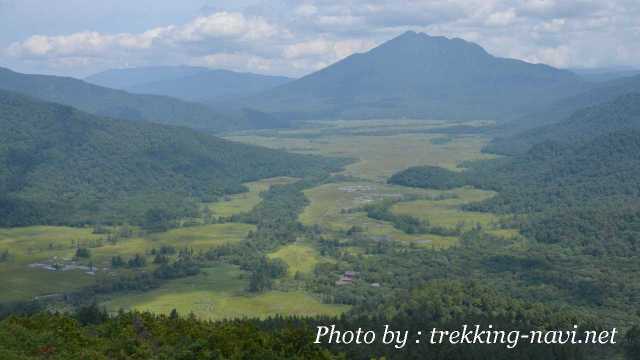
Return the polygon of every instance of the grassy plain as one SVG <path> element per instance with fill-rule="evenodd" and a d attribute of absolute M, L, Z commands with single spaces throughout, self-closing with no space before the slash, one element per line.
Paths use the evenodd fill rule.
<path fill-rule="evenodd" d="M 243 317 L 257 317 L 261 318 L 278 315 L 338 315 L 347 310 L 348 306 L 322 304 L 318 299 L 302 291 L 283 292 L 277 291 L 271 291 L 251 296 L 244 291 L 248 283 L 246 274 L 234 266 L 226 265 L 222 265 L 205 269 L 202 274 L 192 277 L 171 281 L 167 283 L 160 288 L 149 292 L 141 293 L 130 293 L 106 300 L 103 304 L 111 311 L 116 311 L 120 309 L 133 309 L 168 314 L 173 308 L 183 314 L 193 313 L 200 318 L 213 320 Z"/>
<path fill-rule="evenodd" d="M 344 174 L 372 181 L 383 182 L 394 173 L 411 166 L 426 165 L 436 165 L 456 170 L 461 161 L 492 158 L 494 156 L 483 154 L 479 151 L 487 142 L 486 138 L 479 136 L 455 136 L 447 144 L 433 144 L 431 140 L 442 137 L 442 134 L 422 132 L 443 127 L 442 122 L 410 121 L 396 123 L 392 121 L 342 121 L 314 123 L 314 128 L 299 130 L 290 130 L 272 131 L 265 133 L 242 134 L 228 137 L 233 140 L 296 152 L 354 158 L 360 161 L 348 166 Z"/>
<path fill-rule="evenodd" d="M 189 247 L 195 250 L 205 250 L 244 239 L 248 233 L 256 227 L 252 225 L 237 223 L 225 223 L 184 227 L 161 233 L 139 234 L 129 238 L 122 238 L 114 243 L 106 241 L 104 235 L 94 234 L 92 228 L 78 228 L 47 226 L 37 226 L 7 229 L 0 229 L 0 251 L 8 250 L 11 255 L 11 260 L 0 264 L 0 302 L 27 300 L 39 296 L 74 290 L 94 283 L 94 277 L 81 270 L 61 271 L 52 271 L 40 268 L 29 267 L 31 264 L 40 263 L 70 262 L 74 256 L 78 243 L 89 248 L 92 256 L 90 261 L 97 267 L 106 268 L 110 266 L 111 257 L 119 255 L 126 259 L 137 254 L 143 255 L 152 249 L 167 245 L 179 248 Z M 295 179 L 282 177 L 262 180 L 245 184 L 249 188 L 249 192 L 232 196 L 226 201 L 207 204 L 217 216 L 228 216 L 250 210 L 260 202 L 260 193 L 268 189 L 271 185 L 287 183 Z"/>
<path fill-rule="evenodd" d="M 226 217 L 236 214 L 249 211 L 261 201 L 260 193 L 269 189 L 271 185 L 286 184 L 296 180 L 288 177 L 276 177 L 248 183 L 245 184 L 249 191 L 244 193 L 229 196 L 221 201 L 206 204 L 214 215 Z"/>
<path fill-rule="evenodd" d="M 360 179 L 326 184 L 304 191 L 311 203 L 298 218 L 306 225 L 317 224 L 328 230 L 343 230 L 355 225 L 365 229 L 368 235 L 436 247 L 446 247 L 456 243 L 457 238 L 432 235 L 409 235 L 394 228 L 391 223 L 369 219 L 364 212 L 346 211 L 372 202 L 412 195 L 424 198 L 446 193 L 442 191 L 416 189 L 386 184 L 387 178 L 396 172 L 415 165 L 435 165 L 457 170 L 462 161 L 490 158 L 479 151 L 488 140 L 480 135 L 464 135 L 447 133 L 445 122 L 404 120 L 398 121 L 360 121 L 315 122 L 303 129 L 258 131 L 230 135 L 229 139 L 302 153 L 346 157 L 358 159 L 341 173 Z M 137 235 L 112 243 L 101 241 L 102 235 L 93 234 L 90 228 L 36 227 L 0 230 L 0 251 L 7 249 L 12 253 L 12 261 L 0 264 L 0 289 L 10 289 L 0 293 L 0 301 L 25 300 L 36 296 L 72 290 L 92 283 L 95 278 L 82 271 L 55 272 L 28 267 L 34 262 L 49 261 L 54 258 L 71 259 L 75 252 L 75 243 L 100 245 L 90 248 L 95 265 L 108 267 L 111 256 L 119 255 L 125 258 L 165 245 L 203 250 L 243 239 L 254 227 L 246 224 L 227 223 L 185 227 L 162 233 Z M 313 296 L 300 290 L 288 292 L 272 291 L 252 296 L 245 291 L 248 275 L 233 266 L 221 265 L 206 269 L 198 276 L 169 281 L 159 288 L 149 292 L 120 294 L 103 299 L 103 304 L 113 311 L 123 308 L 168 313 L 174 308 L 185 314 L 191 312 L 200 317 L 210 319 L 241 317 L 264 317 L 277 314 L 300 315 L 335 315 L 346 311 L 348 307 L 323 304 Z M 407 214 L 429 220 L 433 225 L 454 226 L 461 222 L 470 227 L 478 223 L 488 228 L 497 219 L 496 215 L 461 211 L 460 206 L 469 202 L 482 200 L 494 194 L 472 189 L 457 189 L 452 191 L 458 197 L 444 200 L 420 200 L 398 203 L 391 209 L 397 214 Z M 206 204 L 214 215 L 226 217 L 250 210 L 260 202 L 260 194 L 272 185 L 295 181 L 290 178 L 272 178 L 246 184 L 249 189 L 247 193 L 230 196 L 219 202 Z M 270 258 L 280 258 L 288 264 L 290 277 L 297 272 L 311 274 L 316 264 L 332 259 L 321 257 L 311 241 L 284 246 L 269 254 Z M 510 230 L 491 230 L 506 234 Z M 467 124 L 481 127 L 485 123 Z M 448 141 L 439 141 L 444 135 Z"/>
<path fill-rule="evenodd" d="M 37 296 L 74 290 L 92 283 L 93 277 L 80 270 L 60 272 L 49 271 L 28 266 L 31 264 L 53 258 L 72 258 L 75 252 L 75 248 L 72 242 L 92 240 L 97 240 L 99 236 L 93 235 L 91 229 L 43 226 L 35 226 L 22 228 L 0 229 L 0 251 L 8 250 L 12 258 L 6 262 L 0 263 L 0 302 L 7 302 L 31 299 Z"/>
<path fill-rule="evenodd" d="M 362 179 L 358 182 L 345 182 L 326 184 L 304 191 L 311 203 L 300 216 L 300 221 L 306 225 L 317 224 L 332 230 L 345 230 L 355 225 L 364 228 L 368 235 L 444 248 L 456 243 L 457 238 L 432 235 L 409 235 L 394 228 L 390 223 L 371 219 L 361 212 L 346 212 L 346 210 L 356 208 L 372 202 L 401 197 L 405 195 L 433 196 L 445 193 L 441 191 L 416 189 L 386 184 L 386 180 L 394 173 L 412 166 L 425 165 L 439 166 L 458 171 L 464 161 L 486 159 L 494 157 L 480 152 L 488 139 L 479 135 L 448 134 L 447 129 L 450 123 L 438 121 L 394 120 L 368 120 L 360 121 L 311 122 L 307 128 L 288 130 L 274 130 L 236 134 L 231 139 L 295 152 L 355 158 L 356 162 L 348 166 L 342 174 Z M 391 210 L 399 214 L 407 214 L 430 221 L 434 225 L 453 227 L 463 222 L 466 229 L 478 223 L 493 232 L 505 236 L 513 234 L 508 230 L 491 229 L 498 217 L 492 214 L 461 211 L 460 206 L 470 202 L 481 201 L 495 194 L 467 188 L 452 191 L 458 198 L 443 200 L 422 200 L 399 203 Z M 485 122 L 472 122 L 464 125 L 485 126 Z M 446 135 L 447 141 L 439 141 Z"/>
<path fill-rule="evenodd" d="M 318 251 L 310 244 L 296 243 L 288 245 L 282 247 L 276 251 L 268 255 L 271 258 L 277 258 L 282 260 L 287 263 L 289 275 L 292 276 L 299 272 L 304 274 L 311 273 L 317 264 L 322 261 L 328 261 L 327 259 L 323 259 L 318 253 Z"/>

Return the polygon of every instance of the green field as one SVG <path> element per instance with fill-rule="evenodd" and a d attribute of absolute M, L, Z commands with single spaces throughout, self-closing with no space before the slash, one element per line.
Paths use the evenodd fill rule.
<path fill-rule="evenodd" d="M 315 267 L 322 259 L 314 247 L 307 244 L 293 244 L 282 247 L 268 256 L 271 258 L 277 258 L 287 262 L 289 275 L 294 275 L 298 272 L 303 274 L 312 272 Z"/>
<path fill-rule="evenodd" d="M 278 177 L 276 178 L 264 179 L 259 181 L 247 183 L 245 184 L 249 190 L 248 192 L 228 196 L 220 201 L 213 203 L 208 203 L 207 205 L 214 215 L 226 217 L 236 214 L 249 211 L 261 201 L 260 197 L 260 193 L 269 189 L 270 185 L 286 184 L 296 180 L 292 178 L 282 177 Z"/>
<path fill-rule="evenodd" d="M 438 247 L 445 247 L 454 244 L 457 238 L 434 235 L 409 235 L 397 229 L 390 223 L 368 218 L 364 212 L 354 212 L 346 213 L 342 210 L 354 209 L 373 202 L 401 197 L 405 195 L 427 195 L 436 192 L 419 189 L 413 189 L 404 187 L 367 182 L 342 182 L 322 185 L 305 191 L 306 196 L 310 199 L 311 204 L 307 206 L 300 216 L 300 221 L 304 224 L 309 225 L 318 224 L 330 230 L 346 230 L 354 226 L 362 227 L 367 234 L 376 237 L 382 237 L 398 241 L 411 242 Z"/>
<path fill-rule="evenodd" d="M 340 122 L 314 122 L 314 128 L 299 130 L 290 130 L 272 131 L 265 134 L 259 133 L 230 136 L 228 139 L 296 152 L 355 158 L 360 160 L 348 166 L 344 174 L 379 182 L 383 182 L 394 173 L 412 166 L 425 165 L 435 165 L 455 169 L 461 161 L 492 158 L 493 156 L 480 153 L 481 148 L 487 143 L 488 139 L 480 136 L 454 136 L 451 141 L 445 144 L 434 144 L 430 141 L 443 136 L 440 134 L 410 133 L 444 126 L 441 122 L 411 121 L 397 123 L 393 121 L 344 121 Z M 382 132 L 387 131 L 392 135 L 362 135 L 376 130 Z M 401 133 L 395 133 L 400 128 Z"/>
<path fill-rule="evenodd" d="M 480 212 L 463 211 L 461 208 L 462 205 L 487 199 L 495 195 L 495 193 L 471 188 L 459 188 L 447 192 L 456 195 L 456 198 L 445 199 L 441 200 L 420 200 L 397 203 L 391 209 L 394 213 L 410 215 L 427 221 L 432 225 L 451 228 L 461 225 L 463 229 L 468 230 L 479 224 L 486 229 L 494 229 L 499 217 L 495 214 Z"/>
<path fill-rule="evenodd" d="M 126 259 L 137 254 L 144 255 L 154 248 L 165 246 L 172 246 L 178 249 L 186 247 L 204 251 L 224 244 L 237 242 L 245 238 L 248 233 L 256 227 L 252 225 L 237 223 L 224 223 L 183 227 L 161 233 L 141 234 L 138 229 L 133 228 L 135 234 L 131 237 L 119 239 L 116 243 L 107 241 L 105 235 L 94 234 L 92 228 L 79 228 L 44 226 L 37 226 L 8 229 L 0 229 L 0 251 L 9 250 L 12 258 L 10 262 L 0 264 L 0 289 L 8 289 L 0 293 L 0 302 L 26 300 L 39 296 L 55 294 L 78 289 L 91 284 L 95 281 L 93 276 L 82 270 L 54 271 L 29 266 L 33 264 L 40 263 L 52 264 L 57 263 L 75 265 L 87 265 L 90 260 L 78 261 L 73 260 L 78 245 L 89 248 L 92 255 L 90 261 L 102 271 L 115 272 L 109 268 L 112 256 L 121 256 Z M 287 183 L 295 179 L 282 177 L 262 180 L 245 184 L 249 188 L 249 192 L 231 196 L 225 201 L 207 204 L 217 216 L 228 216 L 250 210 L 260 202 L 260 193 L 268 189 L 271 185 Z"/>
<path fill-rule="evenodd" d="M 262 318 L 279 314 L 288 315 L 337 315 L 347 310 L 347 306 L 322 304 L 319 300 L 304 292 L 300 291 L 287 292 L 271 291 L 255 295 L 247 294 L 244 290 L 247 284 L 246 274 L 235 267 L 227 265 L 219 266 L 205 269 L 202 274 L 188 278 L 170 281 L 158 289 L 149 292 L 124 294 L 105 301 L 103 305 L 112 312 L 121 309 L 135 309 L 167 314 L 173 309 L 183 314 L 193 313 L 200 318 L 215 320 L 243 317 L 258 317 Z"/>
<path fill-rule="evenodd" d="M 91 228 L 76 228 L 44 226 L 33 226 L 29 227 L 6 229 L 0 229 L 0 251 L 8 250 L 16 256 L 16 261 L 36 261 L 54 256 L 67 257 L 72 256 L 75 250 L 75 241 L 83 242 L 100 239 L 100 236 L 93 234 Z"/>
<path fill-rule="evenodd" d="M 300 222 L 309 225 L 318 224 L 330 230 L 344 230 L 354 226 L 362 227 L 371 236 L 438 247 L 446 247 L 456 243 L 457 238 L 434 235 L 409 235 L 395 228 L 389 223 L 368 218 L 363 212 L 344 213 L 348 210 L 386 199 L 397 199 L 405 195 L 432 196 L 444 193 L 440 191 L 416 189 L 386 184 L 386 180 L 394 173 L 412 166 L 433 165 L 459 171 L 463 161 L 493 158 L 480 152 L 488 139 L 482 136 L 446 135 L 447 141 L 431 141 L 444 136 L 436 131 L 451 125 L 445 122 L 408 120 L 367 120 L 359 121 L 312 122 L 307 128 L 250 132 L 234 135 L 230 139 L 296 152 L 353 158 L 358 160 L 349 166 L 341 173 L 363 180 L 359 182 L 345 182 L 326 184 L 304 191 L 311 203 L 300 216 Z M 458 207 L 463 204 L 486 199 L 494 194 L 471 189 L 459 189 L 453 192 L 458 198 L 439 202 L 428 200 L 397 204 L 393 210 L 397 213 L 407 214 L 431 221 L 435 225 L 453 227 L 463 221 L 466 228 L 478 223 L 488 228 L 496 220 L 496 216 L 491 214 L 463 212 Z M 465 125 L 480 126 L 487 123 L 473 122 Z M 510 235 L 509 231 L 499 230 L 501 235 Z"/>
<path fill-rule="evenodd" d="M 80 241 L 95 240 L 99 237 L 93 234 L 91 229 L 83 229 L 62 227 L 35 226 L 31 227 L 8 229 L 0 229 L 0 251 L 9 250 L 13 258 L 8 262 L 0 264 L 0 302 L 15 301 L 30 299 L 42 295 L 55 294 L 80 288 L 90 284 L 94 281 L 93 277 L 80 270 L 73 270 L 62 272 L 56 272 L 28 266 L 51 258 L 69 259 L 75 254 L 75 247 L 71 241 Z"/>

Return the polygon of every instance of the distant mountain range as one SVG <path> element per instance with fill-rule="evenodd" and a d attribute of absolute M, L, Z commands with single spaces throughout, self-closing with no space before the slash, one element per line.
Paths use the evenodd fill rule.
<path fill-rule="evenodd" d="M 16 92 L 47 101 L 68 105 L 96 115 L 134 121 L 154 122 L 164 124 L 185 126 L 196 129 L 216 132 L 252 128 L 259 128 L 266 125 L 272 127 L 287 125 L 266 114 L 241 107 L 222 112 L 198 103 L 185 101 L 165 96 L 132 94 L 128 92 L 95 85 L 75 78 L 41 75 L 34 75 L 18 73 L 8 69 L 0 68 L 0 90 Z"/>
<path fill-rule="evenodd" d="M 600 129 L 615 130 L 609 128 L 616 127 L 624 128 L 629 126 L 634 127 L 640 126 L 640 104 L 638 100 L 640 96 L 640 76 L 636 76 L 607 82 L 598 87 L 583 93 L 560 100 L 543 110 L 532 113 L 513 122 L 504 136 L 495 139 L 484 149 L 489 152 L 511 155 L 525 152 L 536 142 L 544 140 L 548 138 L 560 141 L 578 136 L 583 130 L 588 133 L 592 130 Z"/>
<path fill-rule="evenodd" d="M 613 68 L 596 68 L 590 69 L 586 68 L 582 69 L 568 69 L 587 81 L 598 82 L 604 82 L 618 79 L 626 77 L 630 77 L 640 75 L 640 69 L 629 67 L 615 67 Z"/>
<path fill-rule="evenodd" d="M 241 73 L 225 70 L 216 70 L 200 67 L 178 66 L 162 66 L 160 67 L 147 67 L 109 70 L 88 77 L 84 80 L 94 84 L 139 94 L 165 95 L 189 101 L 206 101 L 216 99 L 226 99 L 232 97 L 246 96 L 264 91 L 286 83 L 292 80 L 286 77 L 261 75 L 249 73 Z"/>
<path fill-rule="evenodd" d="M 546 65 L 532 64 L 517 60 L 494 57 L 478 45 L 463 40 L 429 36 L 421 33 L 407 32 L 363 54 L 355 54 L 317 72 L 254 96 L 235 101 L 236 105 L 257 109 L 285 119 L 315 119 L 400 118 L 404 117 L 432 119 L 457 120 L 483 119 L 500 120 L 510 119 L 547 105 L 560 98 L 575 94 L 592 86 L 570 71 L 556 69 Z"/>
<path fill-rule="evenodd" d="M 12 226 L 36 224 L 80 224 L 117 221 L 139 221 L 148 209 L 160 209 L 172 216 L 184 216 L 194 209 L 194 201 L 210 201 L 226 193 L 235 193 L 243 190 L 242 182 L 277 176 L 299 176 L 325 174 L 339 169 L 340 162 L 315 156 L 301 155 L 227 141 L 205 133 L 185 128 L 140 122 L 116 120 L 94 116 L 67 106 L 37 100 L 11 92 L 0 91 L 0 226 Z"/>
<path fill-rule="evenodd" d="M 613 100 L 623 95 L 631 93 L 640 93 L 640 75 L 629 77 L 625 77 L 599 83 L 577 94 L 560 99 L 547 106 L 542 107 L 524 116 L 514 119 L 509 130 L 512 133 L 558 122 L 564 120 L 574 112 L 582 108 L 602 104 Z"/>
<path fill-rule="evenodd" d="M 71 78 L 21 74 L 0 67 L 0 89 L 14 91 L 45 100 L 69 105 L 100 116 L 185 126 L 215 132 L 261 128 L 287 127 L 298 121 L 317 119 L 407 118 L 451 120 L 494 120 L 503 123 L 497 128 L 507 134 L 561 121 L 578 109 L 610 101 L 621 95 L 640 90 L 640 75 L 607 81 L 587 81 L 590 71 L 579 71 L 580 75 L 548 66 L 492 56 L 478 45 L 464 40 L 430 36 L 422 33 L 407 32 L 363 54 L 354 54 L 328 67 L 296 80 L 285 78 L 185 66 L 151 67 L 107 71 L 87 78 L 91 83 Z"/>

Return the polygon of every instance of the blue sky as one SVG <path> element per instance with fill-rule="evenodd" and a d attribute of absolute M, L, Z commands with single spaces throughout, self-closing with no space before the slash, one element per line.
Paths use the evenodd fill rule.
<path fill-rule="evenodd" d="M 640 66 L 640 0 L 599 1 L 589 0 L 299 0 L 275 0 L 267 1 L 245 0 L 223 1 L 197 0 L 166 1 L 160 0 L 112 0 L 108 1 L 68 0 L 0 0 L 0 64 L 19 71 L 68 75 L 81 77 L 105 69 L 138 66 L 187 64 L 261 73 L 300 76 L 323 67 L 355 52 L 363 52 L 407 30 L 425 31 L 429 34 L 463 38 L 478 43 L 495 55 L 545 63 L 560 67 L 581 67 Z"/>

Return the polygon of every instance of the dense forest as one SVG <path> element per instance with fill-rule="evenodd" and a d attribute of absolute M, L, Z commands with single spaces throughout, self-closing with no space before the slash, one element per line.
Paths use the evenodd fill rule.
<path fill-rule="evenodd" d="M 244 192 L 243 182 L 276 176 L 296 176 L 319 175 L 339 168 L 343 161 L 310 156 L 295 155 L 273 150 L 235 143 L 184 128 L 114 120 L 96 117 L 65 106 L 42 102 L 3 91 L 0 95 L 0 134 L 3 140 L 0 150 L 0 185 L 2 197 L 0 201 L 0 221 L 3 226 L 38 224 L 75 224 L 132 220 L 140 223 L 148 210 L 159 209 L 165 212 L 147 213 L 149 217 L 187 217 L 193 210 L 193 201 L 213 201 L 224 194 Z"/>
<path fill-rule="evenodd" d="M 629 94 L 640 93 L 640 76 L 635 72 L 630 72 L 626 78 L 623 73 L 601 83 L 593 84 L 595 87 L 583 91 L 573 96 L 562 98 L 549 105 L 536 110 L 528 114 L 513 120 L 503 126 L 501 130 L 500 138 L 494 139 L 487 149 L 493 152 L 498 152 L 502 151 L 502 144 L 503 140 L 507 141 L 512 145 L 517 145 L 509 140 L 510 137 L 527 130 L 533 129 L 562 122 L 576 111 L 589 107 L 600 105 L 613 101 L 617 98 Z M 505 146 L 505 150 L 509 149 Z"/>
<path fill-rule="evenodd" d="M 416 167 L 412 167 L 394 174 L 389 179 L 387 183 L 405 186 L 422 188 L 443 189 L 450 189 L 459 187 L 465 185 L 465 180 L 463 176 L 458 173 L 443 168 L 432 166 L 420 166 Z"/>
<path fill-rule="evenodd" d="M 572 143 L 589 141 L 600 135 L 604 135 L 611 132 L 628 129 L 640 129 L 640 76 L 635 81 L 637 88 L 634 92 L 617 97 L 608 102 L 602 103 L 602 99 L 592 101 L 591 105 L 577 110 L 569 116 L 551 124 L 538 127 L 509 136 L 496 138 L 485 147 L 484 151 L 494 153 L 510 155 L 519 155 L 527 152 L 533 145 L 546 141 L 551 141 L 563 143 Z"/>
<path fill-rule="evenodd" d="M 432 281 L 407 293 L 407 302 L 385 304 L 389 309 L 389 317 L 370 316 L 369 312 L 354 312 L 340 318 L 328 318 L 324 317 L 251 319 L 211 322 L 204 321 L 173 311 L 168 315 L 155 315 L 147 313 L 123 313 L 110 317 L 95 305 L 79 309 L 75 314 L 36 313 L 10 316 L 0 321 L 0 354 L 3 359 L 123 359 L 216 359 L 220 358 L 287 359 L 365 359 L 376 358 L 417 359 L 422 358 L 450 360 L 461 359 L 580 359 L 588 357 L 609 358 L 627 353 L 633 359 L 638 349 L 639 329 L 633 328 L 621 335 L 616 346 L 571 345 L 557 346 L 537 345 L 524 342 L 512 349 L 500 344 L 486 345 L 416 344 L 413 338 L 417 332 L 432 328 L 454 330 L 471 321 L 476 324 L 491 325 L 495 328 L 524 331 L 552 329 L 570 329 L 573 324 L 580 323 L 582 328 L 599 329 L 597 320 L 584 318 L 566 309 L 560 316 L 557 309 L 543 304 L 529 303 L 500 295 L 486 286 L 471 282 L 457 282 Z M 377 341 L 371 344 L 314 344 L 317 326 L 334 326 L 339 330 L 357 329 L 372 330 L 381 333 L 387 324 L 393 329 L 407 329 L 412 336 L 402 349 Z"/>

